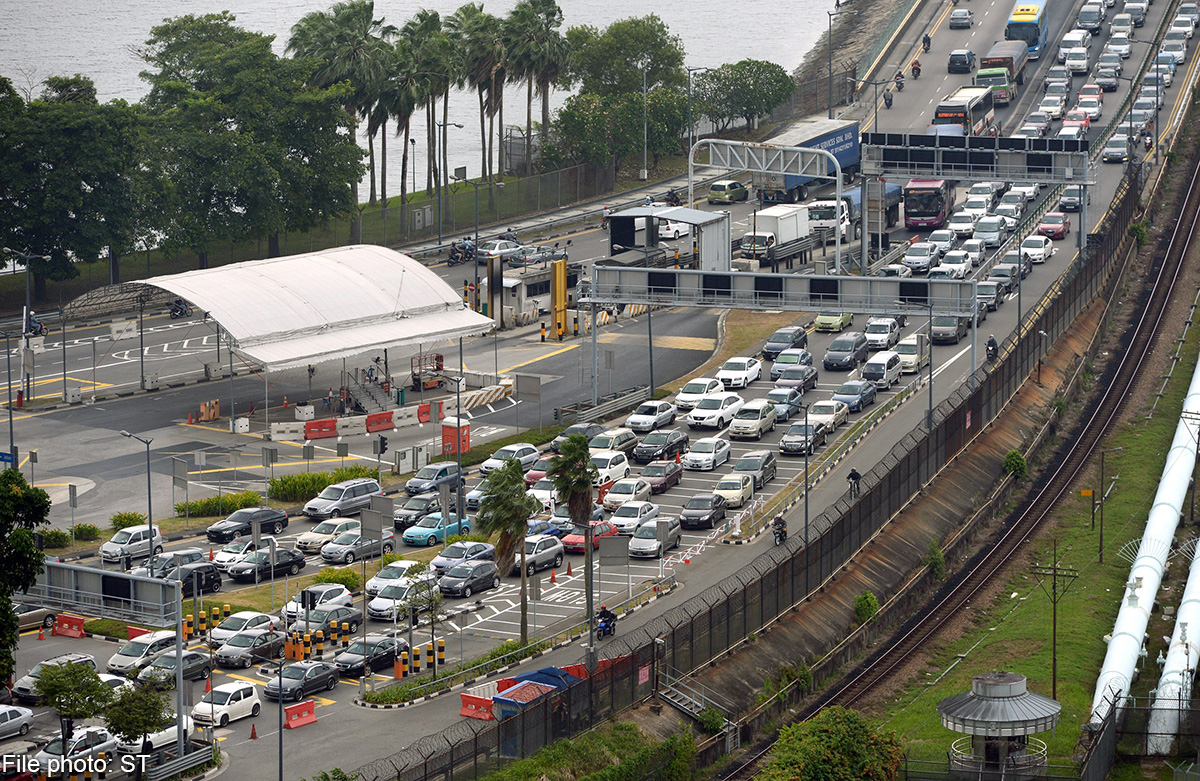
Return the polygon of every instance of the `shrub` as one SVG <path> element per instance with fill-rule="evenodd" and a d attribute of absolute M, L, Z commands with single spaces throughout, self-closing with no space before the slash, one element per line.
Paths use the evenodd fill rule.
<path fill-rule="evenodd" d="M 1004 470 L 1013 476 L 1014 480 L 1019 482 L 1024 480 L 1028 475 L 1028 468 L 1027 463 L 1023 455 L 1020 451 L 1013 449 L 1008 452 L 1004 459 L 1003 466 Z"/>
<path fill-rule="evenodd" d="M 358 591 L 361 585 L 361 579 L 360 574 L 356 572 L 351 568 L 335 568 L 327 567 L 318 572 L 314 580 L 315 583 L 336 583 L 344 585 L 348 589 L 353 592 Z"/>
<path fill-rule="evenodd" d="M 45 548 L 63 548 L 69 546 L 71 543 L 70 535 L 66 532 L 58 529 L 51 529 L 42 533 L 43 535 L 43 543 Z"/>
<path fill-rule="evenodd" d="M 490 536 L 482 533 L 473 532 L 468 534 L 451 535 L 445 540 L 445 545 L 449 545 L 458 542 L 490 542 Z"/>
<path fill-rule="evenodd" d="M 870 590 L 863 592 L 855 598 L 854 606 L 856 622 L 861 625 L 872 619 L 877 613 L 879 609 L 879 604 L 877 598 Z"/>
<path fill-rule="evenodd" d="M 936 539 L 931 539 L 928 550 L 928 554 L 923 563 L 929 567 L 930 573 L 934 580 L 939 581 L 943 580 L 945 576 L 945 560 L 943 552 Z"/>
<path fill-rule="evenodd" d="M 1135 238 L 1138 248 L 1141 249 L 1147 243 L 1149 236 L 1148 224 L 1144 219 L 1131 224 L 1128 230 L 1129 234 Z"/>
<path fill-rule="evenodd" d="M 218 516 L 226 515 L 240 509 L 259 506 L 263 499 L 257 491 L 249 490 L 240 492 L 209 497 L 197 500 L 176 503 L 175 508 L 176 515 L 181 517 L 187 515 L 193 517 Z"/>
<path fill-rule="evenodd" d="M 373 468 L 363 465 L 354 465 L 327 472 L 307 472 L 280 476 L 269 481 L 270 497 L 284 501 L 306 501 L 316 496 L 329 485 L 353 479 L 377 476 L 377 471 Z"/>
<path fill-rule="evenodd" d="M 76 540 L 81 541 L 94 541 L 99 539 L 101 535 L 101 529 L 96 525 L 84 523 L 77 523 L 73 528 Z"/>
<path fill-rule="evenodd" d="M 114 531 L 139 525 L 145 525 L 147 521 L 146 515 L 138 512 L 128 511 L 115 513 L 110 518 L 110 523 Z"/>
<path fill-rule="evenodd" d="M 724 726 L 724 716 L 720 711 L 712 707 L 707 707 L 698 715 L 697 719 L 699 724 L 704 731 L 710 734 L 716 734 L 721 732 Z"/>

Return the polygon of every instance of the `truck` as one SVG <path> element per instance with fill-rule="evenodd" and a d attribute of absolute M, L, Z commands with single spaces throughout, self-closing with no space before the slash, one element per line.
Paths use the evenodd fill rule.
<path fill-rule="evenodd" d="M 858 171 L 860 162 L 859 124 L 855 120 L 807 119 L 795 123 L 785 132 L 770 139 L 767 144 L 780 147 L 799 147 L 823 149 L 831 153 L 841 166 L 844 180 L 848 183 Z M 820 178 L 803 174 L 758 173 L 753 174 L 752 182 L 761 201 L 765 203 L 798 203 L 809 198 L 809 183 Z M 831 177 L 835 169 L 831 160 L 826 173 Z"/>
<path fill-rule="evenodd" d="M 1019 86 L 1024 84 L 1026 69 L 1029 58 L 1028 46 L 1026 42 L 1017 40 L 1006 40 L 995 43 L 986 55 L 980 59 L 979 68 L 974 77 L 973 86 L 989 86 L 993 93 L 993 102 L 997 105 L 1006 105 L 1016 100 L 1019 92 Z"/>
<path fill-rule="evenodd" d="M 752 219 L 752 230 L 743 235 L 740 244 L 743 255 L 769 261 L 782 261 L 797 256 L 806 245 L 810 234 L 808 206 L 802 204 L 772 206 L 756 213 Z"/>
<path fill-rule="evenodd" d="M 835 199 L 831 198 L 814 201 L 808 204 L 810 229 L 814 232 L 821 230 L 827 231 L 826 240 L 833 240 L 836 226 L 840 225 L 837 235 L 841 241 L 856 240 L 860 237 L 863 225 L 863 206 L 861 189 L 856 188 L 843 192 L 841 208 L 838 210 Z M 884 183 L 882 200 L 868 195 L 867 207 L 875 214 L 884 213 L 888 227 L 894 226 L 899 220 L 899 210 L 903 192 L 901 186 L 891 183 Z M 874 224 L 878 225 L 877 217 Z"/>

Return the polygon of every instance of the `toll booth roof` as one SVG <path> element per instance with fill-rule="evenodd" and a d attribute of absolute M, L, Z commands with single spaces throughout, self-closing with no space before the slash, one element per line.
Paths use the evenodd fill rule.
<path fill-rule="evenodd" d="M 689 207 L 635 206 L 610 214 L 608 219 L 626 218 L 653 217 L 662 220 L 669 220 L 699 226 L 705 225 L 722 221 L 727 218 L 727 214 L 721 211 L 713 212 L 703 211 Z"/>

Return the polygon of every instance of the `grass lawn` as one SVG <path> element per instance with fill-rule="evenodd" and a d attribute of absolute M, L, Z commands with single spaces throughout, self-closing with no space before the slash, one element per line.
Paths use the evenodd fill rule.
<path fill-rule="evenodd" d="M 1103 448 L 1125 448 L 1106 459 L 1106 479 L 1117 478 L 1105 510 L 1103 564 L 1098 560 L 1099 528 L 1091 529 L 1090 499 L 1075 495 L 1056 511 L 1054 531 L 1046 531 L 1036 545 L 1036 563 L 1050 565 L 1054 538 L 1058 540 L 1059 565 L 1080 572 L 1059 603 L 1057 700 L 1063 705 L 1057 731 L 1036 736 L 1048 744 L 1052 763 L 1070 763 L 1082 725 L 1089 717 L 1096 675 L 1107 648 L 1102 638 L 1111 632 L 1130 566 L 1118 551 L 1141 536 L 1196 360 L 1200 329 L 1191 329 L 1181 363 L 1150 421 L 1139 417 L 1104 440 Z M 883 711 L 872 715 L 880 727 L 896 732 L 914 759 L 943 760 L 951 742 L 959 736 L 941 726 L 935 707 L 942 698 L 970 690 L 972 674 L 1004 669 L 1027 676 L 1030 690 L 1051 697 L 1051 604 L 1048 597 L 1049 586 L 1026 570 L 1013 573 L 995 604 L 973 606 L 974 626 L 960 639 L 942 648 L 935 661 Z M 1148 628 L 1150 661 L 1166 648 L 1161 636 L 1171 634 L 1172 624 L 1156 611 Z M 1143 696 L 1156 677 L 1152 662 L 1132 692 Z M 1186 564 L 1165 584 L 1178 593 L 1186 576 Z"/>
<path fill-rule="evenodd" d="M 809 316 L 801 313 L 787 312 L 766 312 L 736 309 L 729 312 L 725 321 L 725 338 L 715 354 L 707 361 L 688 375 L 663 386 L 673 391 L 680 390 L 692 377 L 707 376 L 732 356 L 749 354 L 751 347 L 764 340 L 772 333 L 779 328 L 806 320 Z"/>

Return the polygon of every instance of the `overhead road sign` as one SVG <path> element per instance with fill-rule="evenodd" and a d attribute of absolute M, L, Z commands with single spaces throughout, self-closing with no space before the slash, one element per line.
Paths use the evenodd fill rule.
<path fill-rule="evenodd" d="M 1042 139 L 978 136 L 954 136 L 889 133 L 865 133 L 862 138 L 862 174 L 868 177 L 912 177 L 978 181 L 994 180 L 1022 183 L 1095 185 L 1099 176 L 1088 158 L 1087 140 Z"/>

